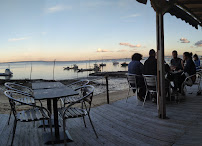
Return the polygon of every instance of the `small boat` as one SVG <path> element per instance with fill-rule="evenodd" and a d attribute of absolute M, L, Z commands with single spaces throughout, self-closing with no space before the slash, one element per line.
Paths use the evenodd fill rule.
<path fill-rule="evenodd" d="M 114 65 L 116 65 L 120 63 L 118 61 L 114 61 L 113 64 Z"/>
<path fill-rule="evenodd" d="M 69 67 L 63 67 L 64 70 L 69 70 L 71 68 Z"/>
<path fill-rule="evenodd" d="M 90 71 L 94 71 L 94 69 L 93 68 L 85 69 L 81 69 L 83 68 L 79 69 L 78 68 L 78 72 Z"/>
<path fill-rule="evenodd" d="M 78 69 L 78 67 L 75 63 L 73 66 L 73 69 Z"/>
<path fill-rule="evenodd" d="M 128 65 L 128 63 L 124 62 L 120 65 L 123 67 L 129 66 Z"/>
<path fill-rule="evenodd" d="M 64 70 L 68 70 L 72 69 L 77 70 L 78 68 L 79 67 L 75 64 L 74 63 L 73 67 L 63 67 Z"/>
<path fill-rule="evenodd" d="M 9 70 L 11 69 L 5 69 L 5 73 L 0 73 L 0 76 L 12 76 L 14 74 Z"/>
<path fill-rule="evenodd" d="M 102 63 L 101 62 L 100 67 L 106 66 L 106 64 Z"/>

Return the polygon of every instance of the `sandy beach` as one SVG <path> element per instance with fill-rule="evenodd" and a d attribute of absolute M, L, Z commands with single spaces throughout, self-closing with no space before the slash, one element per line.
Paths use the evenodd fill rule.
<path fill-rule="evenodd" d="M 125 78 L 111 78 L 109 81 L 109 96 L 110 102 L 114 102 L 118 100 L 125 99 L 127 96 L 127 90 L 128 92 L 127 86 L 127 82 Z M 95 79 L 91 81 L 90 82 L 89 84 L 93 85 L 95 88 L 92 105 L 92 107 L 98 106 L 103 104 L 107 104 L 106 86 L 105 81 L 106 80 L 101 79 L 95 80 Z M 9 114 L 10 110 L 10 107 L 8 99 L 4 94 L 5 89 L 4 85 L 4 81 L 1 81 L 0 90 L 0 114 Z M 15 81 L 11 81 L 14 82 L 19 83 L 23 83 L 23 85 L 31 87 L 31 83 L 30 81 L 22 80 L 19 80 Z M 59 80 L 65 85 L 67 85 L 71 83 L 77 81 L 75 80 Z M 22 110 L 28 108 L 25 106 L 21 106 L 16 108 L 18 109 L 16 110 Z M 46 107 L 47 105 L 46 100 L 42 101 L 43 106 Z M 45 80 L 35 80 L 31 82 L 38 82 L 43 81 Z M 60 106 L 60 102 L 58 102 L 58 106 Z M 37 102 L 38 105 L 41 105 L 39 104 L 41 103 Z"/>

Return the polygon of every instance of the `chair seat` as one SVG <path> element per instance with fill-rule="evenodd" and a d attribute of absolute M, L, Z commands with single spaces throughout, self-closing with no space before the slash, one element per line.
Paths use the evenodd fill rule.
<path fill-rule="evenodd" d="M 87 111 L 84 109 L 73 107 L 68 108 L 68 109 L 65 107 L 58 109 L 58 111 L 61 117 L 63 118 L 63 114 L 66 109 L 68 110 L 65 112 L 65 119 L 70 118 L 75 118 L 82 117 L 86 115 L 87 115 Z"/>
<path fill-rule="evenodd" d="M 49 119 L 49 117 L 47 113 L 44 109 L 34 108 L 35 109 L 31 109 L 18 112 L 16 116 L 18 118 L 16 119 L 22 122 L 37 121 L 45 119 Z"/>
<path fill-rule="evenodd" d="M 66 104 L 70 103 L 75 102 L 82 97 L 76 96 L 71 96 L 69 97 L 61 98 L 62 102 L 65 104 Z"/>
<path fill-rule="evenodd" d="M 30 97 L 25 97 L 23 98 L 22 98 L 17 99 L 21 102 L 29 104 L 35 104 L 35 102 L 34 98 Z M 21 105 L 21 103 L 17 102 L 16 103 L 17 106 Z"/>

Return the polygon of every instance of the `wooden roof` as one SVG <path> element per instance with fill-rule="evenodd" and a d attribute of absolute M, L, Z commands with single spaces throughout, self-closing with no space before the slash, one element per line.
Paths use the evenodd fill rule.
<path fill-rule="evenodd" d="M 202 0 L 178 0 L 177 3 L 177 5 L 181 6 L 181 7 L 191 14 L 200 24 L 198 25 L 202 26 Z"/>
<path fill-rule="evenodd" d="M 158 7 L 160 8 L 168 6 L 168 8 L 166 12 L 172 14 L 170 15 L 176 16 L 176 17 L 181 19 L 187 23 L 188 23 L 197 29 L 198 29 L 198 26 L 201 26 L 202 28 L 202 0 L 163 0 L 150 0 L 151 2 L 152 3 L 153 3 Z M 141 3 L 146 4 L 148 0 L 135 0 Z M 152 7 L 154 8 L 153 5 Z"/>

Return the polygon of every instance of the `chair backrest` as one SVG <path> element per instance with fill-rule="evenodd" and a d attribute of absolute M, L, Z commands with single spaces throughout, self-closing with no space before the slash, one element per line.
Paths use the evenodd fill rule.
<path fill-rule="evenodd" d="M 66 86 L 73 88 L 75 90 L 79 89 L 81 86 L 84 86 L 88 84 L 89 82 L 90 81 L 86 79 L 82 79 L 82 80 L 74 82 Z"/>
<path fill-rule="evenodd" d="M 74 102 L 68 106 L 70 107 L 76 103 L 82 103 L 82 107 L 84 105 L 87 111 L 90 112 L 92 101 L 93 97 L 94 87 L 91 85 L 84 85 L 86 86 L 82 86 L 77 90 L 81 89 L 83 94 L 83 96 L 74 103 Z"/>
<path fill-rule="evenodd" d="M 6 94 L 4 95 L 8 97 L 12 112 L 13 112 L 13 114 L 15 117 L 16 119 L 16 112 L 17 114 L 16 110 L 16 106 L 15 108 L 16 103 L 20 103 L 22 105 L 36 106 L 31 104 L 26 103 L 19 99 L 23 96 L 27 97 L 27 94 L 24 94 L 21 92 L 11 90 L 7 90 L 3 93 Z"/>
<path fill-rule="evenodd" d="M 140 76 L 135 74 L 126 73 L 127 79 L 129 86 L 129 87 L 133 87 L 137 88 L 137 86 L 136 77 Z"/>
<path fill-rule="evenodd" d="M 143 75 L 145 83 L 147 87 L 147 88 L 152 87 L 158 88 L 157 87 L 157 77 L 154 75 Z"/>
<path fill-rule="evenodd" d="M 32 89 L 26 86 L 23 86 L 19 84 L 8 82 L 7 82 L 4 84 L 7 90 L 11 90 L 21 92 L 24 94 L 27 94 L 27 96 L 32 96 L 33 94 L 33 93 Z"/>
<path fill-rule="evenodd" d="M 26 108 L 30 107 L 29 109 L 33 109 L 33 107 L 39 109 L 43 115 L 45 114 L 49 116 L 50 118 L 51 116 L 51 115 L 49 111 L 45 108 L 40 106 L 37 106 L 37 105 L 24 102 L 21 100 L 19 99 L 23 97 L 21 96 L 27 97 L 27 94 L 24 94 L 21 92 L 11 90 L 7 90 L 3 93 L 6 94 L 4 95 L 8 97 L 11 108 L 11 112 L 12 111 L 15 118 L 16 120 L 17 118 L 17 112 L 19 112 L 19 110 L 16 110 L 16 104 L 19 103 L 22 105 L 26 105 L 28 107 Z M 26 111 L 22 110 L 25 112 L 22 112 L 26 115 L 27 114 Z M 32 115 L 35 113 L 36 114 L 38 113 L 33 112 Z M 32 120 L 33 122 L 33 118 L 36 119 L 33 117 L 32 116 Z M 35 117 L 38 119 L 39 119 L 39 117 Z M 22 111 L 21 109 L 20 111 Z M 24 116 L 23 114 L 22 116 Z"/>

